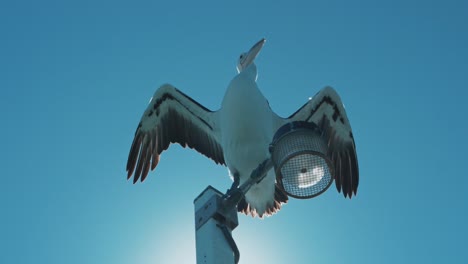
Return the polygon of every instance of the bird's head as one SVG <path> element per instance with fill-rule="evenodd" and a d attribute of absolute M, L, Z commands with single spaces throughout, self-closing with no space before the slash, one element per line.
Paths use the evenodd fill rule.
<path fill-rule="evenodd" d="M 263 38 L 258 42 L 247 52 L 242 53 L 239 58 L 237 65 L 237 67 L 238 73 L 242 72 L 245 69 L 250 65 L 251 65 L 256 57 L 259 53 L 263 46 L 266 41 L 267 40 Z"/>

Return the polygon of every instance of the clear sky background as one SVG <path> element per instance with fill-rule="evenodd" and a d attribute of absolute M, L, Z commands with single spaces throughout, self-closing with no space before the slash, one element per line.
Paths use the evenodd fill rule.
<path fill-rule="evenodd" d="M 210 109 L 218 109 L 228 83 L 236 73 L 235 64 L 239 55 L 264 36 L 268 40 L 256 62 L 259 73 L 258 85 L 274 109 L 280 116 L 289 116 L 324 86 L 331 85 L 341 95 L 354 131 L 361 176 L 357 197 L 348 201 L 333 187 L 319 197 L 309 200 L 291 200 L 277 215 L 261 220 L 239 214 L 240 226 L 233 232 L 241 252 L 241 263 L 360 263 L 467 263 L 468 211 L 466 192 L 468 185 L 466 154 L 468 129 L 466 107 L 468 71 L 468 5 L 466 1 L 329 1 L 147 1 L 1 1 L 0 6 L 0 69 L 1 161 L 0 263 L 136 263 L 195 263 L 195 238 L 192 200 L 209 184 L 224 192 L 231 184 L 227 170 L 194 151 L 174 145 L 162 155 L 160 164 L 144 183 L 134 185 L 126 179 L 125 164 L 136 126 L 154 91 L 163 83 L 171 83 Z"/>

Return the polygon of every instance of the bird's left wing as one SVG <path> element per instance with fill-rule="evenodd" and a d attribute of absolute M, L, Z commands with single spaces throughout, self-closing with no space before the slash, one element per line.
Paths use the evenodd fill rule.
<path fill-rule="evenodd" d="M 135 136 L 130 150 L 126 168 L 129 179 L 135 171 L 133 182 L 137 182 L 140 177 L 142 182 L 147 176 L 150 169 L 152 170 L 157 166 L 161 152 L 167 149 L 170 143 L 178 143 L 183 147 L 187 146 L 196 150 L 220 164 L 225 164 L 222 148 L 220 142 L 219 129 L 217 125 L 218 112 L 214 112 L 204 107 L 188 96 L 169 84 L 162 86 L 156 91 L 143 115 L 135 133 Z"/>
<path fill-rule="evenodd" d="M 334 89 L 330 87 L 326 87 L 319 92 L 303 106 L 283 122 L 302 121 L 313 122 L 321 128 L 323 135 L 328 144 L 329 150 L 328 155 L 333 163 L 335 171 L 334 177 L 337 189 L 340 193 L 341 189 L 345 197 L 350 197 L 356 194 L 359 181 L 359 171 L 355 144 L 351 127 L 342 102 L 339 96 Z"/>

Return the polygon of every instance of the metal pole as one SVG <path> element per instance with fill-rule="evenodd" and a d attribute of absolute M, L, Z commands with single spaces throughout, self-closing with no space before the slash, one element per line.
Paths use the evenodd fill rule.
<path fill-rule="evenodd" d="M 239 257 L 239 253 L 237 248 L 231 235 L 232 231 L 238 224 L 237 212 L 236 207 L 232 207 L 227 213 L 223 207 L 222 200 L 223 194 L 209 185 L 194 201 L 195 207 L 196 244 L 197 260 L 196 264 L 236 264 Z"/>
<path fill-rule="evenodd" d="M 272 161 L 268 159 L 258 165 L 256 169 L 252 171 L 250 178 L 240 186 L 231 189 L 224 195 L 213 187 L 209 186 L 194 200 L 195 208 L 196 244 L 197 260 L 197 264 L 237 264 L 240 256 L 238 249 L 232 237 L 232 231 L 238 226 L 237 205 L 249 190 L 251 186 L 261 181 L 273 166 Z"/>

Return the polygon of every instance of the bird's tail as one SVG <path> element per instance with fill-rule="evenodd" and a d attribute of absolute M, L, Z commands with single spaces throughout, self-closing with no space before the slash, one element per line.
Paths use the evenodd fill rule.
<path fill-rule="evenodd" d="M 267 209 L 263 212 L 259 212 L 246 201 L 245 198 L 240 201 L 237 207 L 238 212 L 241 212 L 247 215 L 251 215 L 253 217 L 257 216 L 261 218 L 265 216 L 270 216 L 274 214 L 280 210 L 282 205 L 288 202 L 288 197 L 275 183 L 275 187 L 274 200 L 265 208 Z"/>

